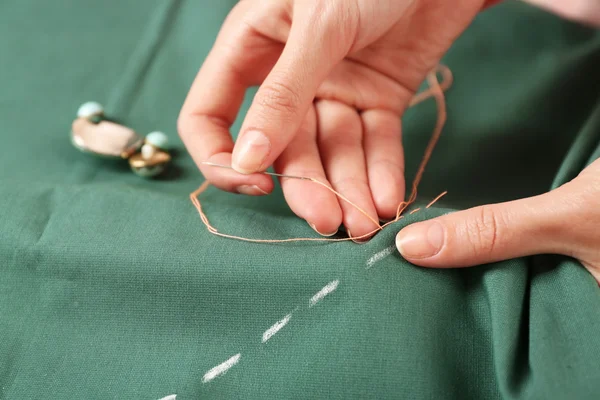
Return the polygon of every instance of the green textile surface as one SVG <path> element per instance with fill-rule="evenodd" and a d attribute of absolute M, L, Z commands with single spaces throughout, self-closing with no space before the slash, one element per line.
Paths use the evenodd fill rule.
<path fill-rule="evenodd" d="M 176 119 L 185 94 L 234 1 L 167 0 L 62 1 L 6 0 L 0 3 L 0 290 L 0 399 L 157 399 L 177 393 L 177 399 L 400 398 L 433 399 L 598 399 L 600 391 L 600 290 L 590 274 L 577 262 L 566 257 L 543 255 L 461 270 L 426 270 L 407 263 L 392 248 L 396 231 L 405 225 L 467 207 L 542 193 L 572 178 L 600 152 L 600 33 L 562 20 L 519 3 L 509 2 L 482 14 L 453 47 L 444 61 L 455 74 L 455 84 L 448 93 L 448 122 L 421 184 L 421 204 L 447 189 L 450 193 L 436 206 L 407 217 L 362 246 L 353 243 L 264 245 L 238 242 L 209 235 L 187 197 L 203 180 L 176 134 Z M 69 142 L 69 130 L 78 106 L 89 99 L 105 104 L 108 114 L 141 132 L 167 131 L 176 149 L 175 168 L 163 179 L 148 181 L 133 175 L 125 164 L 96 159 L 77 151 Z M 212 222 L 223 232 L 267 239 L 315 235 L 306 223 L 290 213 L 280 192 L 258 200 L 211 189 L 201 198 Z M 431 100 L 410 110 L 403 121 L 409 182 L 413 176 L 435 122 L 435 103 Z M 206 372 L 239 353 L 239 361 L 224 374 L 204 384 Z M 291 313 L 291 320 L 264 344 L 264 331 Z M 311 307 L 311 298 L 330 282 L 335 289 Z"/>

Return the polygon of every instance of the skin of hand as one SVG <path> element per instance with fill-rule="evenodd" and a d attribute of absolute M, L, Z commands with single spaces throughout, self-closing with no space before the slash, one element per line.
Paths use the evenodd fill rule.
<path fill-rule="evenodd" d="M 412 224 L 400 231 L 396 238 L 396 244 L 403 257 L 414 264 L 425 267 L 466 267 L 537 254 L 560 254 L 579 259 L 600 284 L 600 180 L 600 158 L 581 172 L 576 178 L 554 190 L 534 197 L 503 203 L 482 206 L 450 214 L 423 222 Z"/>
<path fill-rule="evenodd" d="M 405 194 L 404 166 L 400 118 L 428 72 L 432 70 L 453 42 L 466 28 L 482 8 L 497 1 L 471 0 L 241 0 L 228 16 L 183 105 L 178 122 L 179 133 L 189 152 L 208 181 L 222 190 L 250 195 L 263 195 L 272 192 L 274 183 L 269 176 L 259 173 L 272 165 L 277 173 L 312 177 L 330 185 L 364 210 L 375 220 L 392 219 Z M 285 198 L 292 211 L 324 236 L 333 235 L 342 223 L 353 237 L 362 236 L 376 228 L 374 222 L 324 188 L 307 181 L 283 178 L 281 184 Z M 259 86 L 235 144 L 230 133 L 247 89 L 254 86 Z M 232 170 L 203 165 L 205 161 L 233 166 Z"/>
<path fill-rule="evenodd" d="M 592 26 L 600 27 L 600 2 L 597 0 L 522 0 L 525 2 L 543 8 L 564 18 Z"/>

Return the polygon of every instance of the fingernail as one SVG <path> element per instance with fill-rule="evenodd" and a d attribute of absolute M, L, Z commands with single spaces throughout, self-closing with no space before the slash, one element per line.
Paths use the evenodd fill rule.
<path fill-rule="evenodd" d="M 317 229 L 315 225 L 307 221 L 310 227 L 320 235 L 326 237 L 330 237 L 334 235 L 338 232 L 338 229 L 337 229 L 333 232 L 328 234 L 324 233 L 323 233 L 318 230 Z"/>
<path fill-rule="evenodd" d="M 262 133 L 258 131 L 247 131 L 242 136 L 234 151 L 232 162 L 232 166 L 236 171 L 247 174 L 256 172 L 261 168 L 270 151 L 271 145 L 269 139 Z"/>
<path fill-rule="evenodd" d="M 256 185 L 241 185 L 236 188 L 236 191 L 240 194 L 255 196 L 268 195 L 268 192 L 265 191 Z"/>
<path fill-rule="evenodd" d="M 368 236 L 367 238 L 357 239 L 352 239 L 353 242 L 357 244 L 364 244 L 368 242 L 370 238 Z M 348 235 L 351 239 L 353 237 L 350 230 L 348 228 L 347 230 Z"/>
<path fill-rule="evenodd" d="M 399 251 L 404 258 L 420 259 L 429 258 L 439 253 L 444 243 L 444 230 L 441 224 L 437 222 L 429 223 L 418 223 L 407 227 L 400 231 L 396 238 L 396 245 Z"/>

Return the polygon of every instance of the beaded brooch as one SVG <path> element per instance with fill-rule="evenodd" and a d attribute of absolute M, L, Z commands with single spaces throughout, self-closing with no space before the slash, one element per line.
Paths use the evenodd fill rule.
<path fill-rule="evenodd" d="M 171 156 L 168 151 L 168 138 L 164 133 L 156 131 L 150 133 L 144 137 L 139 136 L 134 130 L 110 120 L 105 117 L 103 107 L 97 102 L 87 102 L 80 106 L 77 113 L 77 118 L 73 121 L 71 133 L 71 140 L 74 146 L 83 152 L 103 157 L 128 160 L 130 166 L 133 172 L 142 177 L 148 178 L 157 176 L 165 171 L 171 160 Z"/>

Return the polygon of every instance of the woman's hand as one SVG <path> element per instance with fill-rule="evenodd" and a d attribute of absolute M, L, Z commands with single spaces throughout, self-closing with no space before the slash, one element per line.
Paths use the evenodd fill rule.
<path fill-rule="evenodd" d="M 505 203 L 482 206 L 408 226 L 397 235 L 396 242 L 401 254 L 412 263 L 427 267 L 465 267 L 536 254 L 561 254 L 573 257 L 581 261 L 596 279 L 600 283 L 600 158 L 584 170 L 572 181 L 548 193 L 534 197 Z"/>
<path fill-rule="evenodd" d="M 183 141 L 204 175 L 212 184 L 224 190 L 252 195 L 264 195 L 273 190 L 271 177 L 256 173 L 273 165 L 278 173 L 313 177 L 325 182 L 365 210 L 374 219 L 392 219 L 405 194 L 404 168 L 400 118 L 418 87 L 457 37 L 484 6 L 485 0 L 241 0 L 230 13 L 185 102 L 179 120 L 179 130 Z M 282 179 L 284 196 L 292 210 L 323 235 L 334 234 L 342 222 L 352 236 L 361 236 L 376 228 L 372 221 L 325 189 L 306 181 Z M 260 85 L 234 146 L 229 130 L 237 115 L 247 87 Z M 233 166 L 236 171 L 202 165 L 205 161 Z"/>
<path fill-rule="evenodd" d="M 597 0 L 523 0 L 526 2 L 539 7 L 543 8 L 564 18 L 593 26 L 600 27 L 600 2 Z"/>

